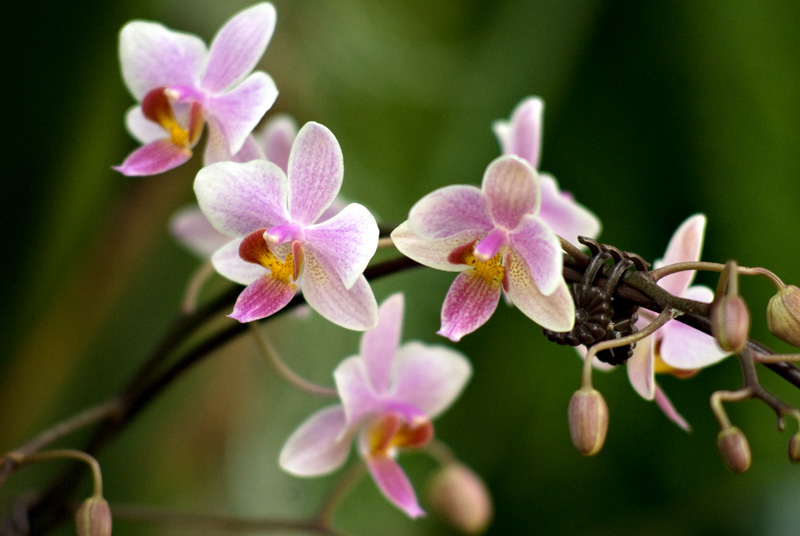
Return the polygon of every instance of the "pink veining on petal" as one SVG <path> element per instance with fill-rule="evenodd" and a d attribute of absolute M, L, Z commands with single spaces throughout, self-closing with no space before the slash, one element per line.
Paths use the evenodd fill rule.
<path fill-rule="evenodd" d="M 413 487 L 400 466 L 391 458 L 383 456 L 368 457 L 366 461 L 370 472 L 378 487 L 388 500 L 412 518 L 416 518 L 426 515 L 418 503 Z"/>
<path fill-rule="evenodd" d="M 546 223 L 539 218 L 532 216 L 528 216 L 522 220 L 517 230 L 509 235 L 512 250 L 516 252 L 527 267 L 537 287 L 542 294 L 549 295 L 564 281 L 562 272 L 563 264 L 563 255 L 559 240 Z"/>
<path fill-rule="evenodd" d="M 288 175 L 290 183 L 290 189 L 288 201 L 288 211 L 294 221 L 307 225 L 315 223 L 323 212 L 329 207 L 338 194 L 343 180 L 344 168 L 342 152 L 338 142 L 333 134 L 327 127 L 315 122 L 308 122 L 300 129 L 291 150 L 288 166 Z"/>
<path fill-rule="evenodd" d="M 289 156 L 292 145 L 296 137 L 298 130 L 295 120 L 289 116 L 284 114 L 278 114 L 269 119 L 256 135 L 258 141 L 264 153 L 267 160 L 273 162 L 287 172 Z"/>
<path fill-rule="evenodd" d="M 158 174 L 174 168 L 186 162 L 192 155 L 191 150 L 176 145 L 168 139 L 160 139 L 145 145 L 131 153 L 121 165 L 113 168 L 128 176 L 142 176 Z"/>
<path fill-rule="evenodd" d="M 501 226 L 510 231 L 516 229 L 526 215 L 534 215 L 538 213 L 541 201 L 540 189 L 536 173 L 529 163 L 518 157 L 511 155 L 498 157 L 488 165 L 483 178 L 482 189 L 487 199 L 489 208 L 495 225 Z"/>
<path fill-rule="evenodd" d="M 246 287 L 239 296 L 232 312 L 229 316 L 243 323 L 261 319 L 269 316 L 286 306 L 296 293 L 297 286 L 272 277 L 268 273 Z"/>
<path fill-rule="evenodd" d="M 412 233 L 424 239 L 433 240 L 449 238 L 462 233 L 471 232 L 476 235 L 487 233 L 495 227 L 490 214 L 486 198 L 481 190 L 474 186 L 456 185 L 441 188 L 429 193 L 413 205 L 409 213 L 408 226 Z"/>
<path fill-rule="evenodd" d="M 488 321 L 496 308 L 501 294 L 501 284 L 496 281 L 490 281 L 477 275 L 475 270 L 467 269 L 458 275 L 452 284 L 445 298 L 441 314 L 441 327 L 437 334 L 444 336 L 455 342 L 459 341 L 464 335 L 471 333 Z"/>

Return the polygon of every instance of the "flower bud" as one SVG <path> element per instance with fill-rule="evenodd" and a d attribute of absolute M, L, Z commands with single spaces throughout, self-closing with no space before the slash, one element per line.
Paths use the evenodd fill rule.
<path fill-rule="evenodd" d="M 718 448 L 725 465 L 734 472 L 739 473 L 745 472 L 749 469 L 751 462 L 751 453 L 748 441 L 744 433 L 738 427 L 732 426 L 719 432 L 717 439 Z"/>
<path fill-rule="evenodd" d="M 748 340 L 750 324 L 750 316 L 749 311 L 743 299 L 738 295 L 727 295 L 712 305 L 711 314 L 711 326 L 712 332 L 720 347 L 726 351 L 738 353 L 743 349 Z"/>
<path fill-rule="evenodd" d="M 780 289 L 769 301 L 767 307 L 767 322 L 770 332 L 779 339 L 796 347 L 800 347 L 800 288 L 793 285 L 788 285 Z"/>
<path fill-rule="evenodd" d="M 78 536 L 110 536 L 112 532 L 112 518 L 110 508 L 106 500 L 101 497 L 90 497 L 83 502 L 77 511 L 75 516 L 76 524 L 76 531 Z"/>
<path fill-rule="evenodd" d="M 569 404 L 568 416 L 571 439 L 575 447 L 585 456 L 592 456 L 598 453 L 603 446 L 607 431 L 609 414 L 607 405 L 601 394 L 593 388 L 582 388 L 573 394 Z"/>
<path fill-rule="evenodd" d="M 795 464 L 800 463 L 800 430 L 790 438 L 788 446 L 788 453 L 790 461 Z"/>
<path fill-rule="evenodd" d="M 493 516 L 493 507 L 490 495 L 484 483 L 471 469 L 460 463 L 451 463 L 438 471 L 431 481 L 428 488 L 428 497 L 433 510 L 453 527 L 465 534 L 481 534 L 486 530 Z"/>

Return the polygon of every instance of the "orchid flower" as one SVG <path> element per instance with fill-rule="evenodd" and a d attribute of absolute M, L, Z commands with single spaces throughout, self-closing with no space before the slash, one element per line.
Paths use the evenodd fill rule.
<path fill-rule="evenodd" d="M 630 382 L 639 395 L 648 400 L 655 400 L 666 416 L 685 430 L 689 429 L 688 423 L 674 408 L 655 380 L 655 373 L 666 373 L 681 377 L 691 376 L 703 368 L 714 364 L 731 354 L 720 349 L 713 337 L 675 320 L 671 320 L 652 335 L 638 342 L 632 357 L 627 361 L 627 369 Z M 701 255 L 706 219 L 703 214 L 695 214 L 682 223 L 669 242 L 664 258 L 654 263 L 654 268 L 678 263 L 699 261 Z M 712 302 L 714 292 L 706 286 L 691 286 L 696 271 L 684 271 L 669 275 L 659 280 L 658 285 L 676 296 L 706 303 Z M 651 312 L 640 310 L 639 328 L 653 321 L 655 317 Z"/>
<path fill-rule="evenodd" d="M 133 96 L 139 103 L 126 114 L 127 129 L 144 145 L 127 157 L 123 164 L 115 168 L 126 175 L 150 175 L 160 173 L 181 165 L 189 159 L 206 122 L 210 129 L 204 159 L 205 164 L 228 160 L 241 151 L 241 161 L 258 157 L 258 147 L 250 134 L 276 99 L 278 92 L 272 79 L 264 72 L 251 72 L 261 58 L 274 30 L 276 15 L 271 3 L 259 3 L 235 15 L 219 30 L 208 50 L 201 39 L 192 35 L 173 31 L 155 22 L 135 21 L 125 24 L 120 33 L 119 46 L 123 80 Z"/>
<path fill-rule="evenodd" d="M 439 334 L 456 341 L 484 324 L 494 312 L 503 289 L 516 307 L 543 327 L 557 331 L 569 331 L 574 324 L 574 303 L 562 275 L 562 252 L 558 238 L 539 215 L 541 196 L 536 172 L 527 161 L 512 154 L 495 159 L 486 169 L 481 188 L 459 184 L 441 188 L 425 196 L 412 207 L 407 221 L 394 230 L 391 236 L 397 248 L 405 255 L 425 265 L 442 270 L 460 272 L 448 292 L 443 305 Z"/>
<path fill-rule="evenodd" d="M 353 439 L 357 438 L 358 450 L 378 487 L 388 500 L 412 518 L 424 515 L 408 478 L 395 459 L 399 449 L 421 447 L 432 439 L 434 430 L 431 421 L 448 408 L 460 393 L 471 375 L 471 366 L 464 356 L 454 350 L 440 346 L 428 346 L 418 342 L 410 342 L 398 347 L 400 341 L 404 306 L 403 294 L 395 294 L 387 299 L 379 309 L 377 326 L 362 335 L 359 355 L 346 358 L 334 371 L 334 378 L 341 403 L 322 409 L 310 417 L 293 432 L 280 452 L 280 465 L 285 471 L 298 476 L 316 476 L 329 473 L 341 467 L 347 459 Z"/>
<path fill-rule="evenodd" d="M 540 173 L 539 177 L 542 194 L 541 207 L 539 215 L 556 233 L 571 243 L 577 244 L 577 236 L 598 237 L 602 226 L 597 217 L 582 205 L 578 204 L 570 193 L 561 191 L 555 178 L 548 174 Z M 537 97 L 527 97 L 516 106 L 509 121 L 499 120 L 493 123 L 492 128 L 500 143 L 503 153 L 516 155 L 526 160 L 538 171 L 539 166 L 542 131 L 543 101 Z"/>
<path fill-rule="evenodd" d="M 301 275 L 304 298 L 309 305 L 327 319 L 349 329 L 362 330 L 373 327 L 377 319 L 377 303 L 363 272 L 376 250 L 379 232 L 375 219 L 365 207 L 353 202 L 329 220 L 319 222 L 320 217 L 333 202 L 341 186 L 343 175 L 343 161 L 340 146 L 331 131 L 317 123 L 309 122 L 299 131 L 290 151 L 287 174 L 275 163 L 257 159 L 246 163 L 222 162 L 205 167 L 198 173 L 194 186 L 201 210 L 218 231 L 236 238 L 218 250 L 211 258 L 216 270 L 224 276 L 247 287 L 240 295 L 230 316 L 242 322 L 248 322 L 269 316 L 284 307 L 296 293 Z"/>

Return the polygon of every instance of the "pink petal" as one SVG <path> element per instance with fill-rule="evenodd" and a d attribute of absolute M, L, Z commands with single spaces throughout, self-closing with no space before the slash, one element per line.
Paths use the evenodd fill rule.
<path fill-rule="evenodd" d="M 378 322 L 375 328 L 364 332 L 361 340 L 359 353 L 365 363 L 370 382 L 376 393 L 385 393 L 389 390 L 394 359 L 400 341 L 403 321 L 404 305 L 404 294 L 396 293 L 385 300 L 378 310 Z"/>
<path fill-rule="evenodd" d="M 557 183 L 552 176 L 540 173 L 539 177 L 542 194 L 542 205 L 538 216 L 548 224 L 556 234 L 573 244 L 578 244 L 577 237 L 582 236 L 595 238 L 600 234 L 601 228 L 600 222 L 596 216 L 583 206 L 574 201 L 571 197 L 560 191 Z"/>
<path fill-rule="evenodd" d="M 672 320 L 660 330 L 662 341 L 660 347 L 660 355 L 664 362 L 677 369 L 692 370 L 706 367 L 715 364 L 731 354 L 722 350 L 717 344 L 714 338 L 676 320 Z"/>
<path fill-rule="evenodd" d="M 526 264 L 515 254 L 510 254 L 506 266 L 507 292 L 510 299 L 517 308 L 541 327 L 555 331 L 568 331 L 573 328 L 575 316 L 574 302 L 565 282 L 562 278 L 552 293 L 546 296 L 542 294 L 532 277 Z"/>
<path fill-rule="evenodd" d="M 268 228 L 287 223 L 285 206 L 288 188 L 288 182 L 282 171 L 274 164 L 264 161 L 253 161 L 246 163 L 220 162 L 201 169 L 194 182 L 194 188 L 200 207 L 211 222 L 219 231 L 232 236 L 244 236 L 256 229 L 264 227 Z"/>
<path fill-rule="evenodd" d="M 135 99 L 140 102 L 147 92 L 157 87 L 177 85 L 196 86 L 199 81 L 199 76 L 206 58 L 206 47 L 202 40 L 195 36 L 170 30 L 160 24 L 141 21 L 134 21 L 125 25 L 120 32 L 119 51 L 122 75 L 126 85 Z"/>
<path fill-rule="evenodd" d="M 210 258 L 213 253 L 231 240 L 229 236 L 223 234 L 216 230 L 197 206 L 193 205 L 184 208 L 175 213 L 170 220 L 169 226 L 171 234 L 185 247 L 202 258 Z"/>
<path fill-rule="evenodd" d="M 229 150 L 233 155 L 240 151 L 248 136 L 258 124 L 266 112 L 271 107 L 278 95 L 278 91 L 272 78 L 262 72 L 255 72 L 231 91 L 208 98 L 206 105 L 207 120 L 210 128 L 219 129 L 221 138 L 226 141 Z"/>
<path fill-rule="evenodd" d="M 513 111 L 510 121 L 497 121 L 491 126 L 500 143 L 503 154 L 511 154 L 519 156 L 529 162 L 534 168 L 538 170 L 540 157 L 543 107 L 543 101 L 537 97 L 528 97 L 519 103 Z"/>
<path fill-rule="evenodd" d="M 252 135 L 247 137 L 241 150 L 235 154 L 231 154 L 227 141 L 223 136 L 221 131 L 212 123 L 209 127 L 206 143 L 203 156 L 203 164 L 206 166 L 219 162 L 225 162 L 230 161 L 244 163 L 254 160 L 265 160 L 265 157 L 260 147 Z"/>
<path fill-rule="evenodd" d="M 536 173 L 529 163 L 514 155 L 506 155 L 495 159 L 487 168 L 483 177 L 482 190 L 486 196 L 494 223 L 510 231 L 514 230 L 520 225 L 525 215 L 535 215 L 539 210 L 541 201 L 540 190 Z"/>
<path fill-rule="evenodd" d="M 474 234 L 482 234 L 490 232 L 494 227 L 483 191 L 473 186 L 455 185 L 441 188 L 429 193 L 421 199 L 411 208 L 408 221 L 409 229 L 416 235 L 422 238 L 431 240 L 449 238 L 455 235 L 470 231 Z"/>
<path fill-rule="evenodd" d="M 326 221 L 306 228 L 304 245 L 313 251 L 319 262 L 325 266 L 328 271 L 337 273 L 344 284 L 345 288 L 350 288 L 364 271 L 377 249 L 379 230 L 374 217 L 363 205 L 352 203 L 335 216 Z"/>
<path fill-rule="evenodd" d="M 433 419 L 449 407 L 461 393 L 472 373 L 470 362 L 460 353 L 445 346 L 428 346 L 418 342 L 408 342 L 399 349 L 395 358 L 394 383 L 391 395 L 394 399 L 399 400 L 414 406 Z"/>
<path fill-rule="evenodd" d="M 233 311 L 229 316 L 243 323 L 261 319 L 269 316 L 280 310 L 289 303 L 296 293 L 297 286 L 272 277 L 271 274 L 266 274 L 247 286 L 238 297 Z"/>
<path fill-rule="evenodd" d="M 242 239 L 238 238 L 227 243 L 218 249 L 213 255 L 211 259 L 216 271 L 221 275 L 237 283 L 244 285 L 249 285 L 261 277 L 267 275 L 269 271 L 260 265 L 244 261 L 239 254 L 239 250 Z"/>
<path fill-rule="evenodd" d="M 658 267 L 681 262 L 694 262 L 700 259 L 702 249 L 706 219 L 703 214 L 696 214 L 683 222 L 672 236 L 663 259 L 655 262 L 654 267 Z M 684 271 L 661 278 L 658 285 L 675 295 L 680 295 L 688 288 L 695 276 L 695 271 Z"/>
<path fill-rule="evenodd" d="M 388 500 L 412 518 L 416 518 L 426 515 L 419 505 L 413 487 L 402 469 L 392 458 L 380 456 L 366 457 L 366 463 L 377 486 Z"/>
<path fill-rule="evenodd" d="M 298 131 L 297 124 L 293 118 L 284 114 L 277 114 L 267 121 L 257 136 L 257 138 L 267 159 L 287 171 L 290 152 Z"/>
<path fill-rule="evenodd" d="M 344 411 L 341 405 L 335 405 L 323 409 L 314 414 L 296 429 L 284 444 L 279 457 L 279 462 L 282 469 L 287 472 L 299 476 L 315 476 L 329 473 L 339 468 L 346 460 L 349 453 L 352 434 L 345 434 L 346 426 Z"/>
<path fill-rule="evenodd" d="M 304 125 L 298 133 L 291 151 L 288 164 L 288 173 L 290 188 L 288 206 L 293 221 L 307 225 L 314 224 L 336 198 L 342 183 L 344 170 L 342 153 L 338 142 L 331 131 L 322 125 L 314 122 L 309 122 Z"/>
<path fill-rule="evenodd" d="M 464 270 L 465 265 L 451 263 L 448 259 L 451 252 L 455 249 L 471 242 L 477 238 L 472 231 L 467 231 L 449 238 L 438 240 L 423 239 L 411 232 L 408 222 L 404 222 L 392 231 L 391 237 L 396 248 L 404 255 L 420 263 L 435 269 L 454 272 L 460 272 Z"/>
<path fill-rule="evenodd" d="M 653 344 L 655 344 L 654 337 L 658 335 L 652 335 L 639 341 L 633 351 L 633 355 L 626 363 L 627 372 L 631 385 L 641 397 L 647 400 L 653 400 L 655 392 L 654 365 Z"/>
<path fill-rule="evenodd" d="M 691 432 L 691 428 L 687 421 L 677 411 L 661 388 L 656 383 L 655 388 L 655 401 L 664 414 L 672 421 L 687 432 Z"/>
<path fill-rule="evenodd" d="M 219 31 L 211 43 L 208 60 L 201 87 L 210 93 L 217 93 L 240 81 L 255 68 L 270 41 L 275 27 L 276 13 L 272 4 L 264 2 L 255 5 L 240 12 L 231 18 Z"/>
<path fill-rule="evenodd" d="M 381 403 L 378 395 L 371 384 L 365 360 L 359 356 L 352 356 L 341 362 L 336 368 L 333 374 L 337 390 L 342 402 L 348 425 L 351 428 L 359 426 L 366 417 L 375 415 L 381 409 Z"/>
<path fill-rule="evenodd" d="M 145 117 L 140 106 L 137 105 L 129 109 L 125 117 L 125 121 L 126 127 L 132 136 L 138 141 L 143 144 L 147 144 L 160 139 L 167 137 L 165 130 L 158 124 Z"/>
<path fill-rule="evenodd" d="M 457 343 L 463 336 L 472 332 L 485 323 L 490 318 L 497 306 L 501 292 L 501 284 L 496 281 L 490 281 L 477 275 L 474 269 L 467 269 L 457 276 L 446 295 L 441 314 L 441 327 L 437 334 L 447 337 Z"/>
<path fill-rule="evenodd" d="M 334 323 L 348 329 L 361 331 L 373 328 L 377 323 L 377 303 L 371 288 L 362 274 L 351 288 L 347 289 L 342 282 L 338 274 L 329 272 L 313 255 L 307 252 L 302 276 L 303 294 L 308 304 L 324 317 Z"/>
<path fill-rule="evenodd" d="M 158 174 L 174 168 L 186 162 L 192 155 L 191 151 L 175 144 L 169 139 L 161 139 L 143 146 L 131 153 L 121 165 L 113 168 L 128 176 L 141 176 Z"/>
<path fill-rule="evenodd" d="M 509 235 L 511 246 L 527 268 L 540 292 L 547 296 L 563 283 L 563 254 L 559 240 L 543 220 L 534 216 L 528 216 L 523 219 L 518 229 Z"/>

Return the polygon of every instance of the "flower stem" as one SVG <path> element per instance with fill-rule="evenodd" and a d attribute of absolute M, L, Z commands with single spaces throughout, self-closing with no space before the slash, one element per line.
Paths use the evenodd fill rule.
<path fill-rule="evenodd" d="M 93 492 L 92 496 L 95 498 L 102 498 L 103 494 L 103 486 L 101 469 L 99 464 L 95 458 L 88 454 L 82 451 L 71 449 L 57 449 L 26 455 L 18 451 L 7 453 L 5 458 L 10 459 L 16 467 L 21 467 L 43 461 L 63 459 L 75 459 L 85 463 L 91 468 L 93 479 Z"/>

